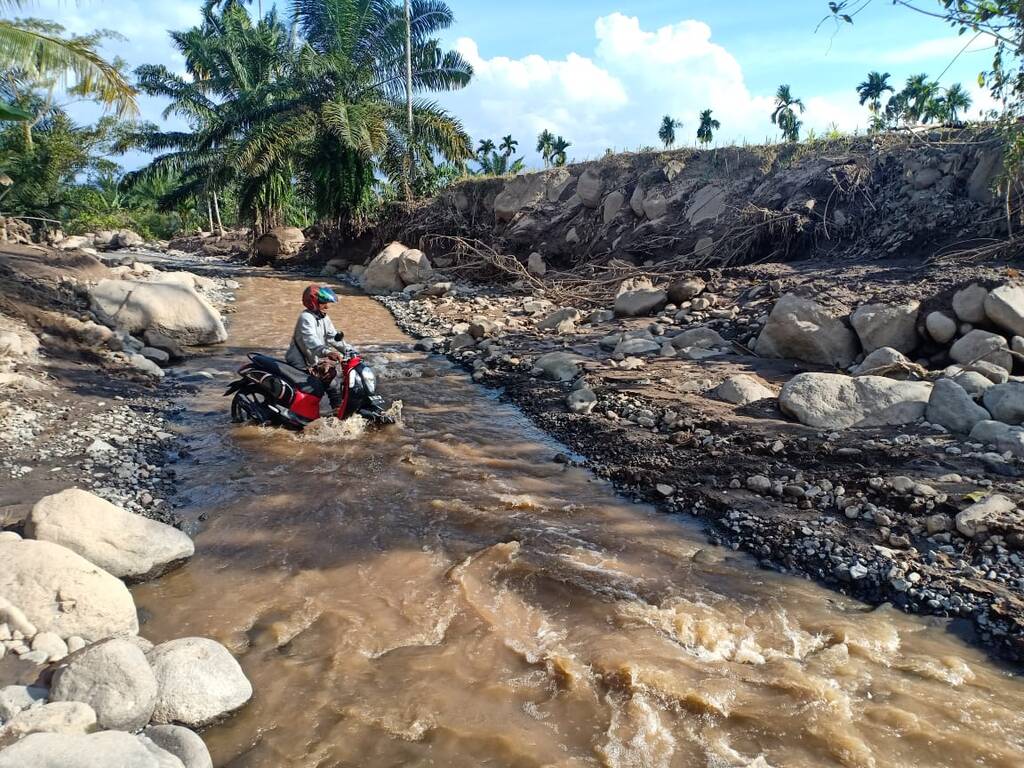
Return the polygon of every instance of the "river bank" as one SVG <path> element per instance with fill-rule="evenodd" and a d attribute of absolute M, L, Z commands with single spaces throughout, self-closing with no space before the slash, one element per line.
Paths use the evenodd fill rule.
<path fill-rule="evenodd" d="M 829 368 L 753 354 L 751 349 L 778 298 L 794 290 L 834 305 L 854 306 L 880 295 L 889 303 L 913 301 L 938 309 L 959 287 L 1005 282 L 1005 273 L 991 267 L 929 268 L 904 262 L 851 266 L 805 263 L 695 272 L 700 288 L 682 307 L 654 309 L 648 317 L 618 317 L 612 309 L 578 308 L 548 301 L 543 285 L 463 284 L 379 297 L 405 330 L 426 340 L 420 346 L 441 352 L 529 414 L 536 424 L 586 458 L 586 466 L 630 496 L 704 521 L 710 541 L 751 553 L 766 568 L 805 576 L 874 605 L 890 603 L 904 611 L 951 618 L 959 630 L 999 655 L 1019 662 L 1024 646 L 1024 559 L 1017 548 L 1016 523 L 973 538 L 958 529 L 958 514 L 984 498 L 1022 499 L 1020 457 L 928 422 L 923 411 L 899 426 L 852 429 L 807 427 L 779 410 L 778 390 L 799 371 Z M 536 368 L 551 353 L 566 375 Z M 692 345 L 672 342 L 678 334 L 691 336 Z"/>

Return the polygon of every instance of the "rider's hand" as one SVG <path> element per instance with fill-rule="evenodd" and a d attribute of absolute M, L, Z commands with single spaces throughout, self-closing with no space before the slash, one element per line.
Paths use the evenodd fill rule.
<path fill-rule="evenodd" d="M 342 362 L 342 357 L 339 352 L 331 350 L 326 354 L 326 358 L 335 362 Z"/>

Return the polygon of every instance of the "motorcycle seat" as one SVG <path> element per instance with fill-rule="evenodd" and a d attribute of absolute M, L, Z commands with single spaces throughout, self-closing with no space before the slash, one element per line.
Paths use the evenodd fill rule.
<path fill-rule="evenodd" d="M 276 376 L 289 383 L 301 392 L 322 397 L 325 392 L 325 388 L 322 382 L 307 373 L 269 356 L 256 353 L 251 353 L 249 358 L 259 369 Z"/>

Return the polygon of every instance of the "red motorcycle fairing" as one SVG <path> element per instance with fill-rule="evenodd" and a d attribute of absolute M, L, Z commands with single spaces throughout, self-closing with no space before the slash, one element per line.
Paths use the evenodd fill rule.
<path fill-rule="evenodd" d="M 347 413 L 347 409 L 350 396 L 350 374 L 362 361 L 358 355 L 354 355 L 343 363 L 342 381 L 343 399 L 341 405 L 337 411 L 336 414 L 339 419 L 343 419 Z"/>
<path fill-rule="evenodd" d="M 321 397 L 311 394 L 304 393 L 296 390 L 294 398 L 289 407 L 290 410 L 299 416 L 310 421 L 318 419 L 320 415 L 320 407 Z"/>

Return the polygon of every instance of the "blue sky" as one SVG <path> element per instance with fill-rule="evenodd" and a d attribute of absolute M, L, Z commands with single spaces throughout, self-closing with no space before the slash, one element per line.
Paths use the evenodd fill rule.
<path fill-rule="evenodd" d="M 515 3 L 496 3 L 491 0 L 449 0 L 458 21 L 444 40 L 472 60 L 478 75 L 467 90 L 438 98 L 458 116 L 475 139 L 511 133 L 520 140 L 531 165 L 539 162 L 532 152 L 533 137 L 545 126 L 574 142 L 570 154 L 579 159 L 601 155 L 606 148 L 627 149 L 656 144 L 659 118 L 668 113 L 684 121 L 679 140 L 691 144 L 699 110 L 711 107 L 723 123 L 718 142 L 761 141 L 778 134 L 768 119 L 775 88 L 786 82 L 807 105 L 805 125 L 820 131 L 834 123 L 844 130 L 864 129 L 867 111 L 858 105 L 854 88 L 871 69 L 891 72 L 897 84 L 916 71 L 937 75 L 948 67 L 966 41 L 940 22 L 880 1 L 858 17 L 856 25 L 837 32 L 831 21 L 814 33 L 828 6 L 824 0 L 704 0 L 519 0 Z M 106 54 L 123 56 L 132 65 L 159 61 L 179 70 L 182 63 L 170 47 L 165 30 L 186 28 L 197 21 L 199 0 L 37 0 L 34 15 L 55 19 L 77 33 L 101 27 L 119 31 L 129 40 L 107 44 Z M 976 94 L 976 108 L 989 103 L 976 86 L 977 73 L 991 61 L 981 39 L 951 66 L 941 83 L 962 82 Z M 161 104 L 149 99 L 143 101 L 144 118 L 160 121 Z M 86 120 L 91 112 L 78 106 L 76 114 Z M 129 157 L 124 164 L 137 165 L 143 158 Z"/>

